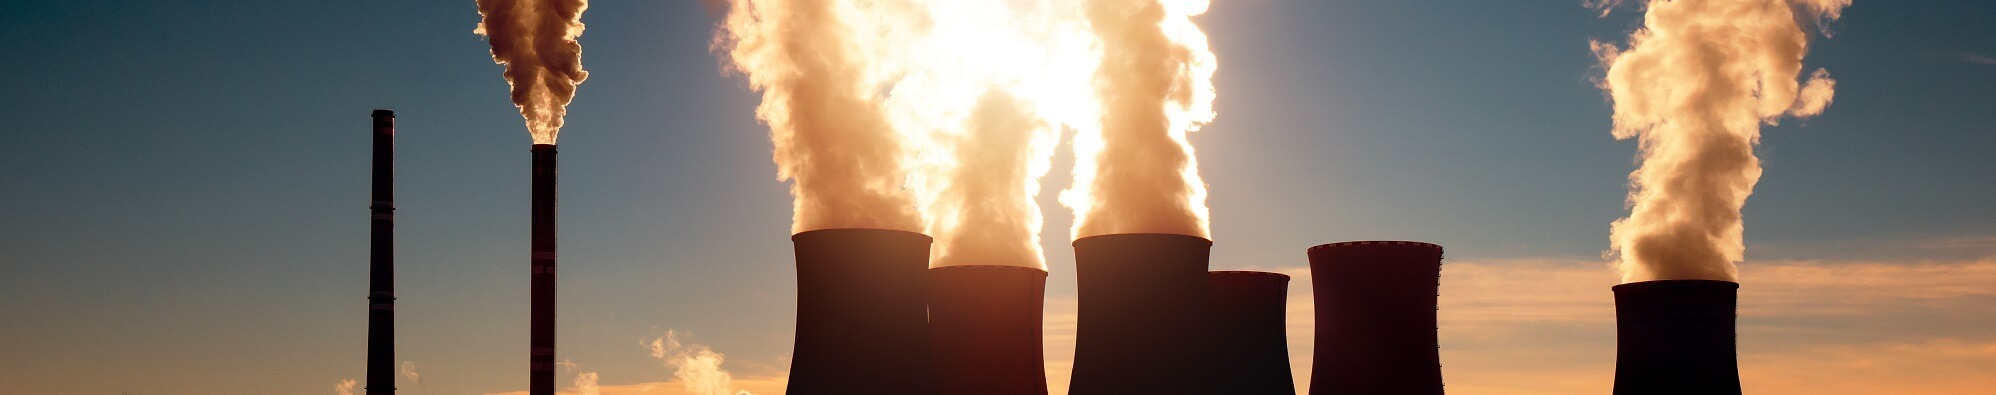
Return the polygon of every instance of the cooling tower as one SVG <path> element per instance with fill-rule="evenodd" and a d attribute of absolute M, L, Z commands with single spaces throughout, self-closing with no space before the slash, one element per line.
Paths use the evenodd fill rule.
<path fill-rule="evenodd" d="M 365 392 L 370 395 L 394 394 L 397 371 L 394 353 L 394 212 L 393 197 L 395 116 L 392 111 L 378 109 L 371 112 L 373 149 L 371 219 L 370 228 L 370 281 L 368 331 L 368 348 Z"/>
<path fill-rule="evenodd" d="M 1042 328 L 1043 300 L 1047 272 L 1036 268 L 1012 266 L 948 266 L 929 269 L 929 330 L 939 394 L 948 395 L 1044 395 L 1048 393 L 1043 358 Z"/>
<path fill-rule="evenodd" d="M 1316 334 L 1310 394 L 1387 394 L 1438 395 L 1444 392 L 1438 352 L 1436 311 L 1442 248 L 1435 244 L 1406 241 L 1356 241 L 1319 245 L 1308 249 L 1314 291 Z"/>
<path fill-rule="evenodd" d="M 1087 237 L 1075 240 L 1078 309 L 1076 346 L 1069 394 L 1211 394 L 1208 348 L 1210 344 L 1207 272 L 1211 241 L 1200 237 L 1171 234 L 1113 234 Z"/>
<path fill-rule="evenodd" d="M 1735 321 L 1738 283 L 1710 280 L 1660 280 L 1621 284 L 1612 288 L 1615 295 L 1618 336 L 1617 359 L 1614 390 L 1615 395 L 1680 394 L 1738 394 L 1742 392 L 1736 357 Z"/>
<path fill-rule="evenodd" d="M 935 392 L 927 320 L 925 283 L 931 238 L 918 233 L 876 229 L 830 229 L 801 232 L 792 236 L 797 264 L 798 302 L 795 343 L 787 390 L 788 394 L 927 394 Z"/>
<path fill-rule="evenodd" d="M 555 346 L 556 252 L 557 209 L 556 198 L 556 146 L 551 144 L 534 144 L 531 149 L 532 157 L 531 243 L 530 382 L 530 395 L 554 395 Z"/>
<path fill-rule="evenodd" d="M 1209 281 L 1215 327 L 1213 385 L 1217 392 L 1231 394 L 1296 394 L 1287 354 L 1285 308 L 1289 276 L 1277 273 L 1246 271 L 1216 271 L 1209 274 Z"/>

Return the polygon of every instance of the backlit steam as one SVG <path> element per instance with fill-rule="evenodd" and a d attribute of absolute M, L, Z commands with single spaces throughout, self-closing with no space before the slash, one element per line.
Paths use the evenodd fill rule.
<path fill-rule="evenodd" d="M 1615 260 L 1625 282 L 1671 279 L 1736 280 L 1735 262 L 1743 260 L 1743 227 L 1740 211 L 1762 171 L 1753 151 L 1762 123 L 1773 125 L 1783 116 L 1810 117 L 1821 113 L 1832 100 L 1834 84 L 1825 69 L 1813 72 L 1805 85 L 1797 82 L 1809 39 L 1804 26 L 1836 19 L 1851 0 L 1656 0 L 1648 3 L 1643 27 L 1632 34 L 1626 48 L 1596 41 L 1590 44 L 1607 71 L 1600 84 L 1613 100 L 1614 137 L 1639 139 L 1641 166 L 1630 175 L 1629 216 L 1612 223 L 1610 259 Z M 1613 0 L 1589 4 L 1611 7 Z"/>
<path fill-rule="evenodd" d="M 793 232 L 835 228 L 878 228 L 919 231 L 935 236 L 935 265 L 980 264 L 1043 266 L 1037 238 L 1043 220 L 1034 198 L 1063 128 L 1086 129 L 1099 120 L 1090 81 L 1097 59 L 1081 8 L 1075 2 L 1055 0 L 862 1 L 734 0 L 716 35 L 715 48 L 764 95 L 756 115 L 771 128 L 779 179 L 791 181 L 795 204 Z"/>
<path fill-rule="evenodd" d="M 344 379 L 334 386 L 335 395 L 354 395 L 354 390 L 357 385 L 357 381 L 352 379 Z"/>
<path fill-rule="evenodd" d="M 581 48 L 577 39 L 585 29 L 579 18 L 587 7 L 587 0 L 477 0 L 478 9 L 483 19 L 473 33 L 487 36 L 494 61 L 505 66 L 504 76 L 511 87 L 511 99 L 519 109 L 536 144 L 555 144 L 568 105 L 574 96 L 575 88 L 588 77 L 581 64 Z"/>
<path fill-rule="evenodd" d="M 1172 233 L 1210 238 L 1206 191 L 1187 135 L 1213 119 L 1214 89 L 1210 81 L 1217 64 L 1204 35 L 1189 17 L 1204 13 L 1210 3 L 1204 0 L 1097 0 L 1088 2 L 1086 13 L 1103 51 L 1094 86 L 1102 107 L 1099 127 L 1080 128 L 1073 143 L 1076 154 L 1075 186 L 1061 195 L 1061 202 L 1074 210 L 1077 218 L 1073 233 L 1076 238 L 1106 234 L 1137 233 Z"/>
<path fill-rule="evenodd" d="M 658 359 L 674 370 L 674 379 L 680 382 L 687 394 L 698 395 L 752 395 L 748 390 L 734 390 L 732 374 L 719 366 L 725 361 L 725 356 L 704 345 L 684 343 L 680 340 L 680 332 L 668 330 L 664 336 L 641 338 L 640 345 L 648 349 L 653 357 Z"/>

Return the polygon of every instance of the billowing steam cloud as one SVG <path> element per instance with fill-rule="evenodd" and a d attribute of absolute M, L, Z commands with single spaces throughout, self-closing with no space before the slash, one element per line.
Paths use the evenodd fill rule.
<path fill-rule="evenodd" d="M 579 19 L 587 7 L 587 0 L 477 0 L 478 9 L 483 19 L 473 33 L 487 36 L 494 61 L 505 66 L 505 77 L 511 87 L 511 99 L 519 109 L 536 144 L 554 144 L 564 121 L 567 106 L 572 100 L 576 87 L 586 79 L 588 73 L 582 69 L 580 44 L 577 40 L 585 28 Z"/>
<path fill-rule="evenodd" d="M 420 386 L 422 384 L 422 380 L 415 364 L 411 361 L 404 361 L 400 366 L 400 373 L 408 380 Z"/>
<path fill-rule="evenodd" d="M 1204 0 L 1096 0 L 1088 2 L 1086 13 L 1103 50 L 1095 87 L 1103 106 L 1099 128 L 1083 128 L 1075 138 L 1075 188 L 1062 192 L 1061 201 L 1075 211 L 1076 219 L 1074 237 L 1124 233 L 1166 233 L 1210 237 L 1205 188 L 1187 135 L 1213 119 L 1214 90 L 1211 80 L 1217 64 L 1204 35 L 1189 17 L 1204 13 L 1209 4 Z"/>
<path fill-rule="evenodd" d="M 664 336 L 641 338 L 640 345 L 648 349 L 653 357 L 661 360 L 670 368 L 674 370 L 674 378 L 681 383 L 687 393 L 697 395 L 752 395 L 745 390 L 736 391 L 733 387 L 732 374 L 720 367 L 726 357 L 703 345 L 682 343 L 680 339 L 680 332 L 668 330 Z"/>
<path fill-rule="evenodd" d="M 1851 0 L 1656 0 L 1648 3 L 1643 27 L 1632 34 L 1626 48 L 1596 41 L 1590 44 L 1607 71 L 1600 84 L 1613 100 L 1615 137 L 1639 139 L 1641 166 L 1630 175 L 1629 216 L 1612 223 L 1610 258 L 1615 260 L 1625 282 L 1670 279 L 1734 280 L 1744 252 L 1741 209 L 1762 172 L 1753 151 L 1762 124 L 1773 124 L 1783 116 L 1810 117 L 1821 113 L 1832 101 L 1834 83 L 1825 69 L 1813 72 L 1805 85 L 1797 82 L 1809 39 L 1803 27 L 1836 19 Z M 1613 0 L 1590 3 L 1610 7 Z"/>
<path fill-rule="evenodd" d="M 1036 201 L 1040 179 L 1050 168 L 1052 150 L 1062 130 L 1098 122 L 1088 83 L 1097 60 L 1089 45 L 1094 39 L 1077 3 L 1057 0 L 860 1 L 856 0 L 733 0 L 714 44 L 764 97 L 756 115 L 770 126 L 780 180 L 791 181 L 795 204 L 794 232 L 831 228 L 877 228 L 922 231 L 935 237 L 936 265 L 981 264 L 1043 266 L 1037 238 L 1042 220 Z"/>

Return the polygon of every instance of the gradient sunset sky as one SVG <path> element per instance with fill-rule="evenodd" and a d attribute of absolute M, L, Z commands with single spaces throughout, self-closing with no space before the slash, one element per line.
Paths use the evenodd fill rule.
<path fill-rule="evenodd" d="M 0 3 L 0 131 L 0 388 L 0 392 L 32 394 L 331 394 L 341 380 L 362 378 L 365 337 L 370 110 L 386 107 L 397 114 L 398 354 L 421 378 L 397 384 L 405 394 L 499 393 L 526 389 L 529 139 L 483 38 L 471 33 L 480 18 L 472 1 L 148 2 L 84 0 Z M 1640 24 L 1637 9 L 1623 8 L 1604 18 L 1577 1 L 1216 0 L 1201 23 L 1219 57 L 1217 120 L 1192 136 L 1211 193 L 1214 270 L 1273 270 L 1292 274 L 1290 340 L 1299 389 L 1307 387 L 1311 329 L 1305 247 L 1344 240 L 1401 239 L 1435 242 L 1447 247 L 1440 314 L 1444 378 L 1451 392 L 1473 394 L 1595 394 L 1607 392 L 1614 372 L 1613 273 L 1603 258 L 1610 222 L 1620 217 L 1637 144 L 1615 140 L 1588 39 L 1619 41 Z M 1758 394 L 1949 394 L 1996 384 L 1996 185 L 1996 1 L 1858 1 L 1812 45 L 1805 66 L 1830 69 L 1838 82 L 1835 102 L 1823 115 L 1766 128 L 1758 153 L 1767 169 L 1746 208 L 1747 261 L 1741 264 L 1740 362 L 1746 392 Z M 562 135 L 559 359 L 574 362 L 561 379 L 595 371 L 610 393 L 682 393 L 670 370 L 639 342 L 671 331 L 723 354 L 737 384 L 758 394 L 780 392 L 790 350 L 795 286 L 789 240 L 791 202 L 771 163 L 768 131 L 752 114 L 758 97 L 709 50 L 715 16 L 695 0 L 591 3 L 581 41 L 589 80 L 579 88 Z M 1065 393 L 1075 294 L 1068 211 L 1053 200 L 1072 160 L 1063 145 L 1042 197 L 1048 254 L 1047 357 L 1055 393 Z"/>

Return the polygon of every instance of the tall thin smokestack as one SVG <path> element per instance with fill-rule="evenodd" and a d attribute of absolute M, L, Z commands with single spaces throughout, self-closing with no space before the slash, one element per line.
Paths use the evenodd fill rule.
<path fill-rule="evenodd" d="M 924 287 L 932 238 L 918 233 L 883 229 L 824 229 L 800 232 L 792 236 L 796 256 L 798 291 L 797 331 L 786 393 L 793 394 L 930 394 L 936 390 L 931 358 Z"/>
<path fill-rule="evenodd" d="M 535 395 L 554 395 L 555 341 L 557 207 L 556 200 L 556 146 L 552 144 L 533 144 L 532 149 L 531 255 L 530 370 L 530 394 Z"/>
<path fill-rule="evenodd" d="M 373 147 L 371 221 L 370 226 L 370 280 L 368 332 L 367 381 L 366 393 L 370 395 L 394 394 L 396 371 L 394 351 L 394 222 L 393 187 L 395 116 L 391 110 L 377 109 L 371 113 Z"/>
<path fill-rule="evenodd" d="M 1211 393 L 1207 347 L 1209 337 L 1208 260 L 1212 241 L 1204 238 L 1177 234 L 1113 234 L 1080 238 L 1074 241 L 1078 284 L 1078 324 L 1070 394 L 1116 394 Z"/>
<path fill-rule="evenodd" d="M 1740 394 L 1742 390 L 1737 366 L 1735 327 L 1738 283 L 1713 280 L 1658 280 L 1623 284 L 1612 287 L 1616 302 L 1618 341 L 1614 391 L 1616 395 L 1678 394 Z"/>
<path fill-rule="evenodd" d="M 939 393 L 947 395 L 1044 395 L 1048 393 L 1043 359 L 1042 324 L 1044 290 L 1047 272 L 1037 268 L 1014 266 L 944 266 L 930 269 L 929 323 Z"/>
<path fill-rule="evenodd" d="M 1313 280 L 1316 331 L 1310 394 L 1399 394 L 1443 395 L 1436 318 L 1442 247 L 1430 243 L 1406 241 L 1355 241 L 1320 245 L 1307 249 Z"/>
<path fill-rule="evenodd" d="M 1286 304 L 1289 276 L 1277 273 L 1249 271 L 1215 271 L 1208 275 L 1215 323 L 1214 384 L 1215 391 L 1230 394 L 1296 394 L 1288 357 L 1286 339 Z"/>

